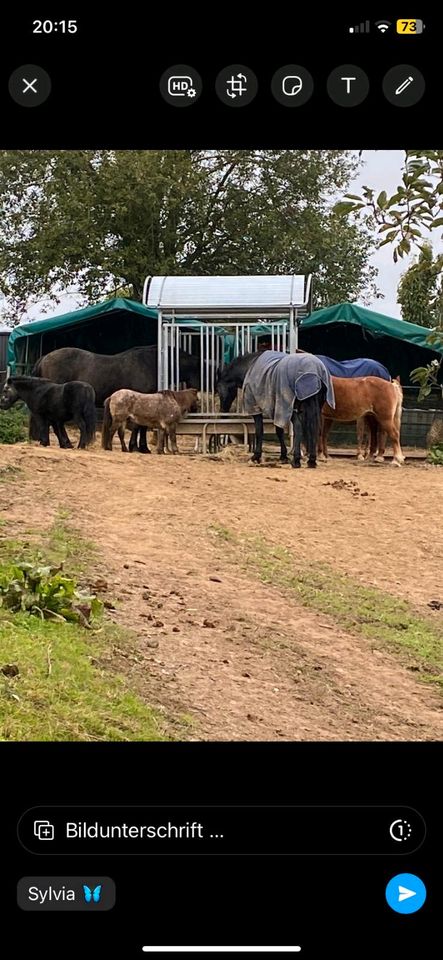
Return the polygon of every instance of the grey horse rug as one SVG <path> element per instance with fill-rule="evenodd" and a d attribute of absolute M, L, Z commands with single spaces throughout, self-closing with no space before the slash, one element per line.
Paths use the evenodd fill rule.
<path fill-rule="evenodd" d="M 275 351 L 265 351 L 259 355 L 247 371 L 243 385 L 243 403 L 245 412 L 249 415 L 262 413 L 265 418 L 271 419 L 276 426 L 284 429 L 291 419 L 295 400 L 304 400 L 318 393 L 323 383 L 326 389 L 326 399 L 331 408 L 335 408 L 335 399 L 331 376 L 322 361 L 312 354 L 288 354 Z"/>

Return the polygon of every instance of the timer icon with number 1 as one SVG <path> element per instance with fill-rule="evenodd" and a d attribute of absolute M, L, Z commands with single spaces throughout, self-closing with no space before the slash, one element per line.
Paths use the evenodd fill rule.
<path fill-rule="evenodd" d="M 411 825 L 408 821 L 401 819 L 397 819 L 391 823 L 389 830 L 391 838 L 398 842 L 408 840 L 411 835 L 412 831 Z"/>

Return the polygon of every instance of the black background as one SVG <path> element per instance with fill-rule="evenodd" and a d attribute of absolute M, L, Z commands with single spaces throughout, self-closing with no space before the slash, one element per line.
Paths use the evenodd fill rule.
<path fill-rule="evenodd" d="M 142 943 L 301 943 L 302 958 L 353 957 L 426 958 L 438 955 L 437 916 L 441 911 L 441 743 L 309 744 L 0 744 L 2 853 L 1 894 L 8 957 L 141 957 Z M 389 35 L 349 36 L 345 27 L 368 17 L 368 12 L 355 7 L 348 18 L 334 11 L 248 7 L 242 24 L 240 8 L 208 6 L 203 12 L 188 6 L 181 18 L 172 9 L 140 11 L 126 2 L 120 9 L 84 14 L 58 8 L 3 14 L 0 98 L 2 148 L 194 148 L 199 147 L 442 148 L 440 52 L 443 20 L 418 9 L 427 26 L 424 36 L 408 38 Z M 39 858 L 25 852 L 17 841 L 16 822 L 29 806 L 57 804 L 396 804 L 416 807 L 424 816 L 428 831 L 424 846 L 411 856 L 319 858 L 229 857 Z M 23 914 L 16 908 L 16 880 L 25 875 L 81 875 L 110 875 L 117 884 L 117 904 L 109 914 Z M 40 65 L 50 73 L 54 90 L 45 105 L 28 111 L 11 102 L 7 84 L 11 71 L 28 62 Z M 252 105 L 235 111 L 219 102 L 213 89 L 218 70 L 232 63 L 243 63 L 256 73 L 260 90 Z M 425 75 L 426 94 L 418 106 L 401 110 L 390 105 L 382 95 L 382 77 L 393 65 L 414 63 Z M 196 67 L 205 85 L 198 103 L 178 111 L 162 100 L 157 85 L 163 70 L 180 62 Z M 368 72 L 371 94 L 361 107 L 344 110 L 327 98 L 326 77 L 335 66 L 355 63 Z M 279 67 L 293 63 L 305 66 L 314 77 L 315 93 L 306 106 L 288 110 L 276 103 L 270 92 L 271 77 Z M 391 912 L 384 900 L 385 883 L 398 872 L 416 872 L 428 886 L 428 900 L 420 913 L 404 917 Z M 31 36 L 31 20 L 51 16 L 57 20 L 78 17 L 80 28 L 77 36 Z M 372 11 L 371 20 L 403 16 L 403 9 Z"/>

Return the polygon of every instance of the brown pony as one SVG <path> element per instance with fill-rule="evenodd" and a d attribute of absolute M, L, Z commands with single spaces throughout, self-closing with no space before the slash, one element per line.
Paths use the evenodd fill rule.
<path fill-rule="evenodd" d="M 124 439 L 124 430 L 128 420 L 130 425 L 136 424 L 158 430 L 157 452 L 161 455 L 164 451 L 165 431 L 171 439 L 172 452 L 177 455 L 178 451 L 176 440 L 176 424 L 186 412 L 197 410 L 198 390 L 193 388 L 179 391 L 171 391 L 167 390 L 152 394 L 146 394 L 124 389 L 117 391 L 105 400 L 102 434 L 102 447 L 107 450 L 112 450 L 112 442 L 114 434 L 118 431 L 121 444 L 122 452 L 128 452 Z"/>
<path fill-rule="evenodd" d="M 393 447 L 393 463 L 400 466 L 404 459 L 400 444 L 400 433 L 403 393 L 399 378 L 390 382 L 377 377 L 341 378 L 332 377 L 336 404 L 335 410 L 325 404 L 322 409 L 323 420 L 320 441 L 320 448 L 326 459 L 328 455 L 327 444 L 327 437 L 333 421 L 349 422 L 366 418 L 371 429 L 371 453 L 375 455 L 375 448 L 378 442 L 378 459 L 383 459 L 387 434 L 391 440 Z M 358 430 L 358 457 L 362 458 L 363 429 Z M 374 418 L 378 427 L 378 439 L 374 442 Z"/>

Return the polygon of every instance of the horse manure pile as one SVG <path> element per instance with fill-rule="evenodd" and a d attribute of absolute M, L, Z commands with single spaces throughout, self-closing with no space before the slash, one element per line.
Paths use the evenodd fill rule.
<path fill-rule="evenodd" d="M 375 496 L 371 496 L 367 491 L 361 491 L 356 481 L 340 479 L 335 481 L 325 481 L 322 485 L 330 486 L 334 489 L 339 490 L 347 490 L 353 497 L 367 497 L 374 501 L 375 501 Z"/>

